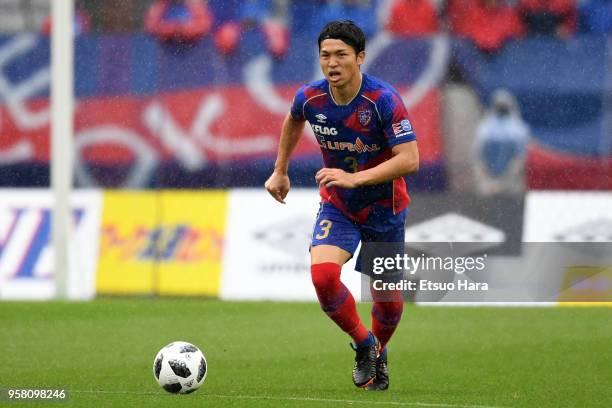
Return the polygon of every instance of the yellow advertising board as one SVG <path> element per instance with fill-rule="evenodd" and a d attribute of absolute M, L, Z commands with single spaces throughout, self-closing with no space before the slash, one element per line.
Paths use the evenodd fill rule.
<path fill-rule="evenodd" d="M 612 306 L 612 266 L 575 266 L 567 268 L 563 284 L 564 289 L 559 293 L 558 301 L 560 306 Z"/>
<path fill-rule="evenodd" d="M 223 191 L 164 191 L 160 192 L 106 191 L 104 197 L 103 213 L 100 235 L 99 263 L 97 273 L 97 294 L 132 294 L 193 295 L 218 296 L 219 292 L 223 245 L 227 206 L 227 193 Z"/>

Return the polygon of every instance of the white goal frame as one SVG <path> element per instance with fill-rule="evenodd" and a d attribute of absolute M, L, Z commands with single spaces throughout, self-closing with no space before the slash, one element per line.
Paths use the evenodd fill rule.
<path fill-rule="evenodd" d="M 56 299 L 68 299 L 69 263 L 69 244 L 72 227 L 70 200 L 73 185 L 74 125 L 73 115 L 74 111 L 74 0 L 51 0 L 51 17 L 52 21 L 51 38 L 51 153 L 50 161 L 51 187 L 54 200 L 52 211 L 52 240 L 55 257 L 54 268 Z"/>

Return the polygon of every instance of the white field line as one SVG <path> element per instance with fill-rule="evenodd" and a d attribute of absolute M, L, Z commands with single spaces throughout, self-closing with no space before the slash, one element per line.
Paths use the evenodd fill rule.
<path fill-rule="evenodd" d="M 453 408 L 503 408 L 498 406 L 476 405 L 450 404 L 444 403 L 423 402 L 411 401 L 383 401 L 361 400 L 333 399 L 306 397 L 286 397 L 264 396 L 238 395 L 228 395 L 200 393 L 198 395 L 202 397 L 231 399 L 254 400 L 283 401 L 297 401 L 321 403 L 332 403 L 355 404 L 385 406 L 426 407 Z M 120 391 L 88 390 L 70 390 L 69 393 L 100 394 L 135 395 L 161 395 L 157 392 L 142 392 Z"/>

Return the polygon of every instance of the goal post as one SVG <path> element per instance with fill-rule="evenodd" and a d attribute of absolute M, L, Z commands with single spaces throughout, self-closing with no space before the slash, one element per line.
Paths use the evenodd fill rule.
<path fill-rule="evenodd" d="M 74 124 L 73 120 L 74 104 L 74 0 L 52 0 L 51 5 L 52 28 L 51 33 L 51 156 L 50 160 L 51 184 L 53 198 L 52 219 L 52 240 L 55 257 L 54 268 L 56 299 L 68 299 L 69 265 L 69 243 L 72 224 L 70 202 L 73 179 L 73 146 Z"/>

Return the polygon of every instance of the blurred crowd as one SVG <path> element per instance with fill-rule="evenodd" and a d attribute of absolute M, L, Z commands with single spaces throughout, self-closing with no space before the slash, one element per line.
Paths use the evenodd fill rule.
<path fill-rule="evenodd" d="M 284 58 L 292 44 L 313 44 L 322 26 L 330 20 L 350 19 L 356 22 L 370 39 L 380 33 L 387 33 L 397 38 L 416 38 L 447 34 L 464 39 L 483 53 L 483 60 L 503 49 L 509 41 L 538 36 L 563 40 L 580 35 L 600 35 L 612 32 L 612 0 L 103 0 L 75 0 L 75 35 L 102 34 L 116 34 L 144 32 L 159 42 L 170 45 L 190 45 L 204 38 L 212 42 L 221 55 L 230 55 L 235 52 L 247 34 L 257 33 L 273 58 Z M 527 144 L 532 136 L 529 124 L 523 120 L 518 102 L 509 91 L 501 89 L 488 96 L 488 104 L 476 102 L 473 111 L 478 110 L 480 119 L 475 127 L 470 156 L 477 189 L 481 194 L 520 193 L 524 188 L 524 173 Z M 21 32 L 38 32 L 47 35 L 51 32 L 50 0 L 0 0 L 0 35 Z M 470 99 L 471 83 L 463 80 L 461 71 L 451 61 L 446 79 L 456 87 L 454 94 L 462 97 L 457 104 L 465 107 Z M 466 140 L 466 134 L 460 134 L 462 143 Z"/>
<path fill-rule="evenodd" d="M 480 50 L 491 53 L 501 49 L 507 41 L 532 36 L 551 36 L 563 39 L 582 33 L 608 33 L 612 31 L 612 0 L 106 0 L 102 2 L 94 0 L 76 0 L 76 33 L 134 31 L 143 29 L 161 41 L 176 42 L 192 42 L 210 35 L 220 53 L 230 54 L 236 49 L 242 36 L 249 30 L 258 30 L 263 34 L 268 49 L 273 56 L 281 57 L 287 52 L 291 39 L 297 36 L 315 36 L 325 22 L 337 19 L 351 19 L 361 26 L 369 38 L 384 29 L 396 36 L 408 37 L 429 36 L 443 31 L 468 39 Z M 50 31 L 49 0 L 0 0 L 0 32 L 8 32 L 41 30 L 46 33 Z"/>

